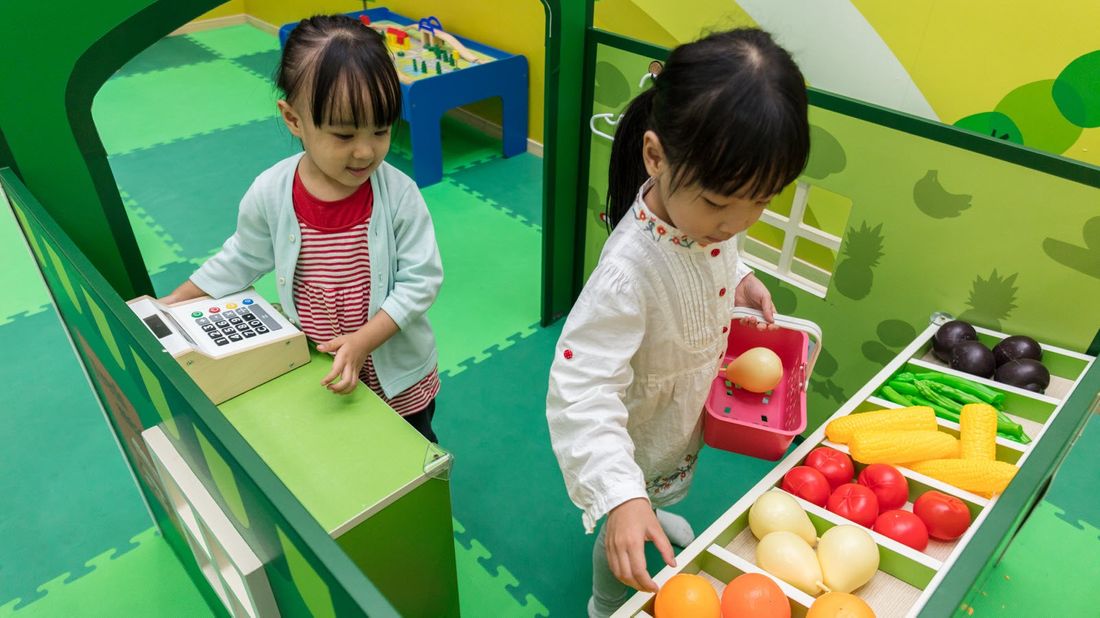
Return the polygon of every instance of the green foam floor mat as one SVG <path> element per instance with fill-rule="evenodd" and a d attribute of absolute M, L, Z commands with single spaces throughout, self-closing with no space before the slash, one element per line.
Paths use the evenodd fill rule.
<path fill-rule="evenodd" d="M 266 51 L 279 50 L 279 42 L 278 37 L 246 24 L 238 25 L 192 33 L 185 36 L 224 58 L 235 58 Z"/>
<path fill-rule="evenodd" d="M 130 199 L 128 210 L 141 213 L 144 221 L 169 245 L 179 245 L 179 256 L 186 260 L 207 257 L 235 231 L 239 202 L 256 176 L 285 157 L 300 151 L 299 143 L 276 117 L 239 126 L 231 127 L 141 151 L 111 157 L 110 162 L 118 184 Z M 152 272 L 159 261 L 147 258 L 146 264 Z M 155 247 L 138 241 L 143 254 Z"/>
<path fill-rule="evenodd" d="M 1060 466 L 1055 472 L 1044 499 L 1063 513 L 1062 518 L 1071 525 L 1079 526 L 1081 521 L 1095 528 L 1100 528 L 1100 477 L 1097 473 L 1100 468 L 1100 421 L 1100 415 L 1092 414 Z"/>
<path fill-rule="evenodd" d="M 438 339 L 440 372 L 453 374 L 463 371 L 462 362 L 472 356 L 475 361 L 485 357 L 490 346 L 508 346 L 510 337 L 529 332 L 539 318 L 541 273 L 541 234 L 458 187 L 446 178 L 441 182 L 424 189 L 423 194 L 431 211 L 444 267 L 444 282 L 436 303 L 428 313 Z"/>
<path fill-rule="evenodd" d="M 125 76 L 216 60 L 219 56 L 185 36 L 169 36 L 158 41 L 137 55 L 116 72 L 115 76 Z"/>
<path fill-rule="evenodd" d="M 528 224 L 541 227 L 542 223 L 542 171 L 543 159 L 528 153 L 524 153 L 505 159 L 494 160 L 487 164 L 471 166 L 455 171 L 450 177 L 454 183 L 480 196 L 492 204 L 513 214 Z"/>
<path fill-rule="evenodd" d="M 170 265 L 183 259 L 181 248 L 164 231 L 125 191 L 120 190 L 127 215 L 147 271 L 151 275 L 162 272 Z"/>
<path fill-rule="evenodd" d="M 1044 499 L 1033 510 L 1001 559 L 993 568 L 988 578 L 969 599 L 966 613 L 977 618 L 988 616 L 1008 617 L 1031 616 L 1096 616 L 1100 601 L 1100 589 L 1093 583 L 1100 580 L 1100 529 L 1088 524 L 1075 526 L 1065 521 L 1065 513 Z"/>
<path fill-rule="evenodd" d="M 169 616 L 181 618 L 197 618 L 214 616 L 168 544 L 153 527 L 130 539 L 136 548 L 121 556 L 113 556 L 113 550 L 96 556 L 86 563 L 89 573 L 79 579 L 67 581 L 60 577 L 40 586 L 46 596 L 18 610 L 10 603 L 0 606 L 0 618 L 48 618 L 78 616 Z"/>
<path fill-rule="evenodd" d="M 15 385 L 16 397 L 7 397 L 0 415 L 0 435 L 9 437 L 0 458 L 0 493 L 3 497 L 3 511 L 0 515 L 0 606 L 15 598 L 21 598 L 23 605 L 36 599 L 38 585 L 66 573 L 75 579 L 89 572 L 83 561 L 111 548 L 121 554 L 130 548 L 129 539 L 149 526 L 149 516 L 97 400 L 53 308 L 0 326 L 0 349 L 19 352 L 0 355 L 0 384 Z"/>
<path fill-rule="evenodd" d="M 522 600 L 515 598 L 510 591 L 520 583 L 504 565 L 498 565 L 495 570 L 488 570 L 481 564 L 492 560 L 492 553 L 476 539 L 469 538 L 461 523 L 455 520 L 453 524 L 457 536 L 464 539 L 468 546 L 457 539 L 455 543 L 456 565 L 460 591 L 460 611 L 463 616 L 506 616 L 510 618 L 523 618 L 549 615 L 549 611 L 534 595 L 527 593 Z"/>
<path fill-rule="evenodd" d="M 274 81 L 275 77 L 275 73 L 281 58 L 281 52 L 278 50 L 268 50 L 234 58 L 233 61 L 261 77 Z"/>
<path fill-rule="evenodd" d="M 175 141 L 221 129 L 275 116 L 277 99 L 271 82 L 258 76 L 226 59 L 110 79 L 94 98 L 92 116 L 108 154 L 115 155 Z"/>
<path fill-rule="evenodd" d="M 4 264 L 5 293 L 0 296 L 0 326 L 11 322 L 16 316 L 33 314 L 45 310 L 51 301 L 48 291 L 12 210 L 4 202 L 0 209 L 0 264 Z"/>

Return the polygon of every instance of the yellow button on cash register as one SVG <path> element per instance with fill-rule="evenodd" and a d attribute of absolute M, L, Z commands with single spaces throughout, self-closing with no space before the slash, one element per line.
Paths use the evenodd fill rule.
<path fill-rule="evenodd" d="M 220 403 L 309 362 L 309 354 L 305 335 L 285 318 L 253 289 L 217 299 L 206 297 L 166 306 L 145 295 L 127 303 L 160 342 L 215 404 Z"/>

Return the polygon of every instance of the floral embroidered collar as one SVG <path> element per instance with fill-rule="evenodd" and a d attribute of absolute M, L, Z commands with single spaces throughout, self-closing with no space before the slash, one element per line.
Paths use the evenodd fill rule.
<path fill-rule="evenodd" d="M 635 223 L 654 240 L 661 244 L 666 242 L 681 249 L 694 250 L 704 249 L 705 245 L 689 237 L 673 226 L 659 219 L 647 206 L 643 198 L 644 194 L 653 184 L 653 179 L 649 178 L 640 189 L 634 203 L 631 208 L 631 215 Z"/>

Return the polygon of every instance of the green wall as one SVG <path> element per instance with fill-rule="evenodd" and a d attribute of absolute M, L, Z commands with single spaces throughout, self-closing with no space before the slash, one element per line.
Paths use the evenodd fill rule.
<path fill-rule="evenodd" d="M 1100 170 L 1100 169 L 813 90 L 810 117 L 813 133 L 810 163 L 800 180 L 852 201 L 841 248 L 824 298 L 756 270 L 772 290 L 779 311 L 818 322 L 825 334 L 823 353 L 815 370 L 808 405 L 811 431 L 924 328 L 933 312 L 945 311 L 982 326 L 1082 352 L 1088 350 L 1100 326 Z M 663 59 L 667 50 L 598 32 L 593 68 L 592 113 L 619 113 L 640 89 L 638 83 L 653 58 Z M 611 142 L 590 134 L 583 250 L 586 277 L 594 267 L 608 233 L 602 220 Z M 764 235 L 762 223 L 749 234 Z M 614 129 L 605 123 L 596 124 L 607 133 Z"/>

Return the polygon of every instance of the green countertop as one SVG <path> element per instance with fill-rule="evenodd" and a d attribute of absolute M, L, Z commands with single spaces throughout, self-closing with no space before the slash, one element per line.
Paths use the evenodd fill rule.
<path fill-rule="evenodd" d="M 321 385 L 321 380 L 331 368 L 331 356 L 312 351 L 311 363 L 221 404 L 220 410 L 303 505 L 331 535 L 339 536 L 349 523 L 356 523 L 417 486 L 425 477 L 424 467 L 430 453 L 442 452 L 424 438 L 362 383 L 350 396 L 335 395 Z"/>

